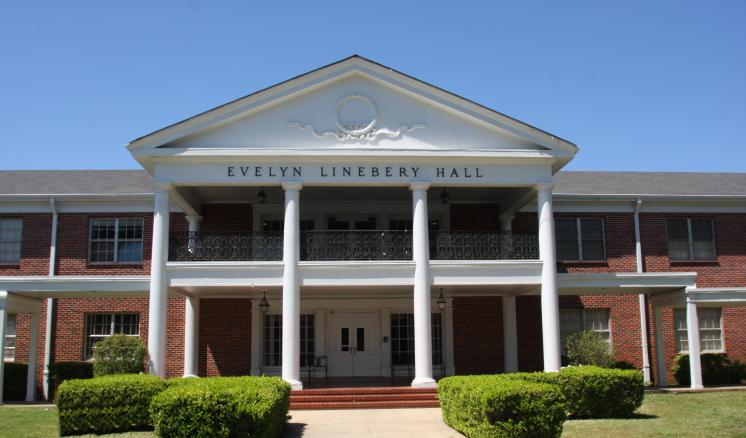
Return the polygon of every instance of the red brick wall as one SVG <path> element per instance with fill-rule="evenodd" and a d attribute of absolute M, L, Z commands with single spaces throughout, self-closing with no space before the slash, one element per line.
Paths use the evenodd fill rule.
<path fill-rule="evenodd" d="M 51 231 L 51 214 L 21 214 L 17 215 L 9 214 L 2 214 L 0 218 L 19 218 L 23 220 L 21 252 L 21 257 L 20 262 L 16 265 L 10 265 L 0 264 L 0 276 L 18 276 L 47 275 L 49 271 L 49 263 Z"/>
<path fill-rule="evenodd" d="M 499 207 L 495 204 L 454 204 L 450 206 L 451 219 L 450 226 L 453 230 L 500 230 L 499 215 Z"/>
<path fill-rule="evenodd" d="M 454 349 L 454 356 L 456 372 L 462 374 L 498 373 L 503 372 L 504 368 L 502 317 L 502 298 L 494 297 L 457 297 L 453 299 Z"/>
<path fill-rule="evenodd" d="M 236 375 L 246 375 L 250 374 L 251 360 L 251 303 L 249 299 L 202 299 L 200 305 L 200 341 L 199 372 L 201 376 Z"/>
<path fill-rule="evenodd" d="M 253 218 L 252 205 L 247 203 L 239 204 L 204 204 L 202 208 L 202 222 L 201 229 L 205 232 L 247 232 L 252 231 Z"/>

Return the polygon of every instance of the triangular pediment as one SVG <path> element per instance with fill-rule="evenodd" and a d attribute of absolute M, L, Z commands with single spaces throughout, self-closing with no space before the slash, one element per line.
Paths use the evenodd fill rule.
<path fill-rule="evenodd" d="M 152 148 L 216 150 L 247 149 L 276 150 L 340 150 L 443 151 L 558 151 L 573 155 L 577 148 L 570 143 L 499 113 L 363 58 L 355 56 L 295 78 L 191 118 L 134 141 L 128 146 L 133 152 Z"/>

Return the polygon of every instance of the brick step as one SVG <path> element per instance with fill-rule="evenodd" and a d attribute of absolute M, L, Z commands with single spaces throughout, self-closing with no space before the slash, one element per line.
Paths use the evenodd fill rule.
<path fill-rule="evenodd" d="M 291 391 L 291 396 L 301 395 L 305 396 L 310 395 L 342 395 L 385 394 L 436 394 L 438 389 L 432 388 L 393 387 L 350 387 L 348 388 L 329 388 L 309 389 L 297 390 Z"/>
<path fill-rule="evenodd" d="M 403 401 L 375 401 L 353 402 L 291 402 L 290 409 L 295 410 L 311 410 L 334 409 L 376 409 L 399 408 L 434 407 L 440 407 L 438 400 L 405 400 Z"/>
<path fill-rule="evenodd" d="M 376 401 L 407 401 L 430 400 L 437 400 L 437 394 L 433 393 L 415 393 L 403 394 L 351 394 L 329 395 L 312 395 L 300 394 L 291 396 L 291 403 L 326 402 L 353 402 Z"/>

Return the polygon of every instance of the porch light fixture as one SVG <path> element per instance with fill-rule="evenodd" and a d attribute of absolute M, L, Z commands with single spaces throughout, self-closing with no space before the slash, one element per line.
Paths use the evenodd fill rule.
<path fill-rule="evenodd" d="M 441 287 L 439 297 L 436 303 L 437 303 L 438 308 L 442 311 L 445 310 L 447 302 L 446 301 L 443 294 L 443 290 Z"/>
<path fill-rule="evenodd" d="M 448 189 L 443 189 L 443 190 L 440 195 L 440 198 L 443 204 L 448 204 L 450 200 L 450 195 L 447 190 Z"/>
<path fill-rule="evenodd" d="M 268 300 L 266 298 L 266 290 L 263 290 L 263 296 L 259 304 L 259 306 L 261 313 L 266 314 L 270 305 L 269 304 Z"/>
<path fill-rule="evenodd" d="M 258 198 L 259 203 L 265 203 L 267 196 L 264 190 L 263 191 L 263 187 L 261 187 L 260 190 L 257 195 L 257 200 Z"/>

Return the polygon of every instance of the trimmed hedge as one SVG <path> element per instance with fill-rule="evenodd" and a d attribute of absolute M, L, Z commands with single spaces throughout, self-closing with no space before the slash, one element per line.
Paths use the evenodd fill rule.
<path fill-rule="evenodd" d="M 438 382 L 438 393 L 444 420 L 448 425 L 471 438 L 504 437 L 559 437 L 562 432 L 562 425 L 566 418 L 565 399 L 557 386 L 549 384 L 509 378 L 504 375 L 487 375 L 483 376 L 457 376 L 444 378 Z"/>
<path fill-rule="evenodd" d="M 3 400 L 10 401 L 25 401 L 28 366 L 26 363 L 18 362 L 6 362 L 4 365 L 3 388 L 2 394 Z"/>
<path fill-rule="evenodd" d="M 71 361 L 61 362 L 51 363 L 49 366 L 49 374 L 50 386 L 53 388 L 59 387 L 60 384 L 66 380 L 73 379 L 89 379 L 93 377 L 93 364 L 89 362 Z"/>
<path fill-rule="evenodd" d="M 707 385 L 730 384 L 739 384 L 741 380 L 746 379 L 746 365 L 738 361 L 732 361 L 726 354 L 706 353 L 700 356 L 703 384 Z M 681 385 L 689 386 L 691 382 L 689 359 L 688 353 L 676 356 L 672 370 L 675 379 Z"/>
<path fill-rule="evenodd" d="M 158 395 L 153 399 L 150 410 L 157 435 L 163 437 L 182 437 L 186 438 L 247 436 L 256 437 L 278 437 L 286 424 L 289 405 L 290 387 L 287 383 L 276 377 L 221 377 L 219 378 L 189 379 L 188 384 L 174 386 Z"/>
<path fill-rule="evenodd" d="M 147 429 L 151 428 L 149 408 L 153 397 L 166 389 L 171 383 L 156 376 L 142 374 L 140 375 L 115 375 L 83 380 L 67 380 L 59 386 L 56 401 L 58 409 L 61 435 L 69 435 L 91 433 L 97 434 Z"/>
<path fill-rule="evenodd" d="M 519 373 L 507 375 L 508 378 L 553 384 L 559 387 L 567 401 L 567 410 L 569 415 L 574 418 L 615 418 L 631 416 L 641 405 L 644 397 L 644 381 L 642 373 L 636 370 L 609 369 L 592 366 L 566 367 L 558 373 Z"/>

